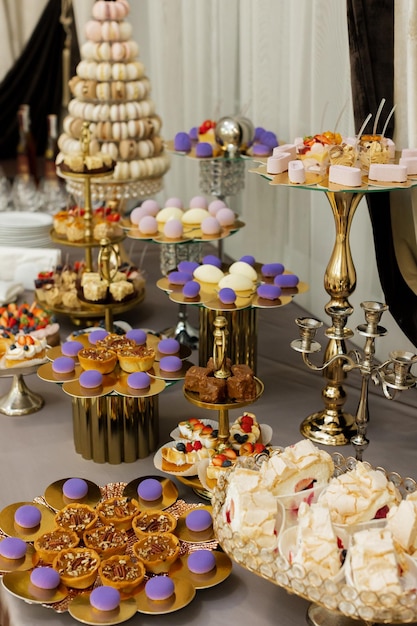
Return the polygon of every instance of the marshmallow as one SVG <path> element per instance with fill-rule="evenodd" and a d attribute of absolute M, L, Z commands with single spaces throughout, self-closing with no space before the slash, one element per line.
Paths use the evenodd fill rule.
<path fill-rule="evenodd" d="M 385 163 L 371 163 L 369 168 L 368 179 L 383 182 L 407 182 L 407 176 L 408 166 L 405 164 L 398 165 Z"/>
<path fill-rule="evenodd" d="M 279 156 L 283 153 L 290 153 L 291 157 L 291 160 L 296 159 L 297 153 L 297 149 L 295 144 L 285 144 L 275 147 L 273 150 L 272 156 Z"/>
<path fill-rule="evenodd" d="M 362 182 L 362 177 L 360 168 L 355 167 L 351 167 L 343 165 L 331 165 L 329 169 L 329 182 L 335 183 L 341 185 L 349 187 L 357 187 L 361 186 Z"/>
<path fill-rule="evenodd" d="M 401 157 L 399 160 L 399 165 L 402 165 L 406 166 L 407 170 L 407 175 L 411 176 L 412 175 L 416 175 L 417 173 L 417 153 L 416 156 L 411 156 Z"/>
<path fill-rule="evenodd" d="M 301 161 L 297 160 L 291 160 L 288 164 L 288 172 L 289 182 L 295 184 L 304 184 L 306 180 L 305 171 L 304 167 Z"/>
<path fill-rule="evenodd" d="M 274 155 L 267 158 L 267 173 L 274 174 L 279 174 L 284 172 L 288 170 L 288 163 L 292 160 L 292 155 L 288 152 L 281 152 L 274 156 Z"/>
<path fill-rule="evenodd" d="M 417 157 L 417 148 L 404 148 L 401 153 L 401 157 L 408 158 Z"/>

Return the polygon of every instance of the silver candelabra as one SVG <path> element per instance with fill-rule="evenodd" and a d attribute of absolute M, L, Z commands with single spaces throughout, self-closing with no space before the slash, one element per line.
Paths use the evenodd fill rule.
<path fill-rule="evenodd" d="M 385 397 L 390 400 L 394 399 L 398 392 L 412 388 L 416 385 L 417 379 L 411 372 L 412 365 L 417 363 L 417 355 L 410 352 L 397 350 L 389 353 L 389 358 L 381 364 L 375 361 L 375 345 L 376 339 L 387 334 L 387 330 L 379 325 L 382 315 L 389 307 L 385 304 L 373 301 L 366 301 L 361 303 L 365 318 L 365 324 L 360 324 L 356 329 L 358 333 L 365 338 L 365 344 L 362 352 L 356 349 L 344 353 L 343 343 L 347 339 L 353 337 L 354 333 L 346 327 L 346 321 L 353 311 L 351 307 L 331 307 L 328 311 L 332 319 L 332 326 L 325 331 L 325 335 L 334 342 L 336 348 L 333 355 L 321 365 L 315 365 L 310 359 L 309 355 L 321 350 L 321 344 L 315 340 L 317 330 L 324 324 L 315 318 L 301 317 L 296 319 L 296 323 L 299 328 L 300 338 L 291 342 L 291 347 L 302 354 L 303 361 L 312 371 L 322 371 L 332 365 L 336 360 L 343 363 L 343 371 L 347 372 L 357 369 L 362 376 L 360 397 L 355 418 L 356 426 L 356 432 L 350 440 L 355 449 L 357 460 L 362 460 L 363 453 L 369 443 L 367 436 L 367 425 L 369 421 L 368 393 L 370 380 L 377 385 L 381 385 Z"/>

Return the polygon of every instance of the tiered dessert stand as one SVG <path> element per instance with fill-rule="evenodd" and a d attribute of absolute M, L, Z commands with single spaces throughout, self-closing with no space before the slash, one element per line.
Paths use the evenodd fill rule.
<path fill-rule="evenodd" d="M 355 417 L 345 411 L 346 393 L 343 384 L 347 376 L 344 359 L 335 357 L 347 354 L 346 340 L 350 339 L 353 333 L 346 325 L 353 309 L 349 302 L 349 298 L 354 292 L 356 285 L 356 272 L 350 248 L 350 232 L 353 218 L 360 202 L 366 194 L 382 192 L 412 187 L 417 182 L 409 180 L 407 184 L 377 186 L 369 184 L 366 177 L 360 188 L 345 188 L 329 182 L 326 176 L 317 177 L 314 183 L 302 185 L 290 184 L 287 172 L 273 176 L 267 173 L 265 165 L 261 165 L 252 171 L 269 180 L 271 185 L 283 185 L 289 187 L 325 193 L 331 209 L 335 226 L 335 239 L 333 249 L 324 276 L 324 287 L 330 298 L 324 309 L 331 319 L 331 325 L 326 334 L 329 340 L 326 349 L 323 362 L 325 366 L 322 371 L 327 383 L 321 392 L 325 407 L 305 418 L 300 427 L 301 433 L 306 437 L 318 443 L 335 446 L 349 444 L 356 431 Z"/>

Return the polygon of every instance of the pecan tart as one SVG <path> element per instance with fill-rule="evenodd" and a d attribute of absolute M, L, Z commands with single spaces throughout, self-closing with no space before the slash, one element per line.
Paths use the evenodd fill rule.
<path fill-rule="evenodd" d="M 55 521 L 57 525 L 62 528 L 76 532 L 81 537 L 83 532 L 95 526 L 98 520 L 98 516 L 94 509 L 88 505 L 80 503 L 73 503 L 65 506 L 55 515 Z"/>
<path fill-rule="evenodd" d="M 126 530 L 115 528 L 112 524 L 101 526 L 97 526 L 85 531 L 83 534 L 83 543 L 88 548 L 96 550 L 101 559 L 110 557 L 117 554 L 121 555 L 125 553 L 128 540 L 128 536 Z"/>
<path fill-rule="evenodd" d="M 101 561 L 99 568 L 99 574 L 103 585 L 108 585 L 113 587 L 126 594 L 130 593 L 136 589 L 143 581 L 146 573 L 145 566 L 141 560 L 132 560 L 131 556 L 123 555 L 115 555 Z"/>
<path fill-rule="evenodd" d="M 166 573 L 179 556 L 180 552 L 180 545 L 179 540 L 173 533 L 151 533 L 134 544 L 132 548 L 135 556 L 143 561 L 147 571 L 154 574 Z"/>
<path fill-rule="evenodd" d="M 96 551 L 86 548 L 73 548 L 61 551 L 55 558 L 52 565 L 55 570 L 60 574 L 61 580 L 66 586 L 78 589 L 85 589 L 91 586 L 96 580 L 100 563 L 100 557 Z"/>
<path fill-rule="evenodd" d="M 77 547 L 80 541 L 78 534 L 74 531 L 63 528 L 58 528 L 34 538 L 34 546 L 36 553 L 38 559 L 47 564 L 52 564 L 53 560 L 62 550 Z"/>
<path fill-rule="evenodd" d="M 84 348 L 78 352 L 78 359 L 81 366 L 84 370 L 96 370 L 103 374 L 111 373 L 117 364 L 117 355 L 115 351 L 104 348 L 97 348 Z"/>
<path fill-rule="evenodd" d="M 174 532 L 177 525 L 177 519 L 171 514 L 166 511 L 158 510 L 144 510 L 132 519 L 132 527 L 135 534 L 140 540 L 145 536 L 151 533 L 157 533 Z"/>
<path fill-rule="evenodd" d="M 117 528 L 127 530 L 132 528 L 132 520 L 139 512 L 138 506 L 134 501 L 129 498 L 121 496 L 121 497 L 116 496 L 105 500 L 99 503 L 96 508 L 97 513 L 100 520 L 104 525 L 113 525 Z"/>

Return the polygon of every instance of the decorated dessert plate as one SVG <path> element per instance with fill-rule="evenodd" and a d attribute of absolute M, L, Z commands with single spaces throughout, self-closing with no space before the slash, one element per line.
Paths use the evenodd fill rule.
<path fill-rule="evenodd" d="M 0 575 L 3 573 L 18 571 L 26 571 L 32 569 L 34 565 L 35 549 L 30 543 L 26 543 L 26 553 L 22 558 L 18 559 L 12 559 L 6 558 L 0 555 Z"/>
<path fill-rule="evenodd" d="M 201 574 L 197 574 L 190 571 L 187 564 L 188 555 L 184 555 L 173 564 L 169 572 L 171 576 L 177 575 L 183 579 L 189 580 L 196 590 L 207 589 L 213 587 L 221 583 L 228 578 L 232 570 L 232 560 L 223 552 L 215 550 L 214 549 L 213 554 L 215 558 L 215 567 L 209 572 Z"/>
<path fill-rule="evenodd" d="M 88 593 L 84 593 L 77 596 L 69 603 L 68 610 L 69 614 L 76 620 L 84 624 L 95 625 L 102 625 L 109 626 L 122 623 L 128 620 L 137 613 L 137 605 L 134 598 L 130 598 L 121 600 L 119 605 L 116 609 L 108 611 L 99 611 L 90 604 Z"/>
<path fill-rule="evenodd" d="M 144 476 L 133 480 L 126 485 L 123 492 L 123 495 L 130 498 L 138 501 L 141 508 L 148 509 L 154 508 L 159 510 L 163 510 L 174 504 L 178 498 L 178 487 L 168 478 L 156 475 L 151 476 Z M 158 500 L 152 501 L 148 501 L 138 497 L 138 487 L 141 482 L 149 478 L 153 478 L 159 480 L 162 485 L 162 496 Z"/>
<path fill-rule="evenodd" d="M 167 473 L 174 476 L 196 476 L 198 472 L 198 466 L 201 460 L 195 462 L 188 468 L 184 470 L 179 469 L 182 466 L 177 466 L 179 467 L 178 471 L 175 470 L 169 471 L 162 467 L 162 448 L 173 448 L 177 445 L 177 441 L 170 441 L 162 446 L 158 449 L 154 456 L 154 465 L 157 470 Z"/>
<path fill-rule="evenodd" d="M 44 498 L 48 505 L 57 511 L 61 509 L 68 504 L 76 502 L 88 505 L 94 507 L 101 500 L 101 491 L 99 486 L 90 480 L 84 479 L 88 487 L 87 494 L 81 499 L 74 500 L 66 497 L 63 492 L 63 486 L 69 478 L 60 479 L 52 483 L 45 489 Z"/>
<path fill-rule="evenodd" d="M 29 571 L 15 571 L 7 573 L 3 576 L 2 582 L 5 589 L 14 596 L 31 604 L 52 604 L 64 600 L 68 595 L 68 589 L 61 583 L 57 588 L 50 590 L 42 589 L 36 586 L 31 583 Z"/>
<path fill-rule="evenodd" d="M 159 362 L 155 361 L 152 367 L 148 372 L 149 376 L 167 381 L 176 381 L 184 379 L 187 371 L 193 366 L 192 362 L 186 360 L 182 361 L 182 368 L 173 372 L 169 372 L 161 369 Z"/>
<path fill-rule="evenodd" d="M 37 537 L 55 528 L 54 513 L 45 506 L 35 502 L 16 502 L 7 506 L 0 511 L 0 529 L 7 535 L 17 537 L 28 542 L 34 541 Z M 30 528 L 24 528 L 15 524 L 15 514 L 18 508 L 26 505 L 30 505 L 37 508 L 41 513 L 41 518 L 40 522 L 36 527 Z"/>
<path fill-rule="evenodd" d="M 128 397 L 151 397 L 159 394 L 165 389 L 166 385 L 164 379 L 152 378 L 149 387 L 145 389 L 136 389 L 129 386 L 128 381 L 129 374 L 124 372 L 119 375 L 117 382 L 114 387 L 114 390 L 117 394 Z"/>
<path fill-rule="evenodd" d="M 186 518 L 190 511 L 187 511 L 180 516 L 177 521 L 177 526 L 174 532 L 182 541 L 193 544 L 200 543 L 206 543 L 215 540 L 214 530 L 212 524 L 208 529 L 201 532 L 193 532 L 187 527 Z M 191 510 L 205 510 L 212 514 L 212 508 L 210 504 L 205 506 L 199 506 Z"/>
<path fill-rule="evenodd" d="M 47 382 L 51 382 L 62 383 L 74 381 L 78 379 L 80 375 L 83 370 L 79 364 L 76 364 L 73 371 L 65 374 L 59 374 L 53 370 L 53 363 L 54 362 L 50 361 L 40 366 L 37 370 L 38 377 Z"/>
<path fill-rule="evenodd" d="M 166 600 L 160 601 L 154 601 L 149 599 L 145 592 L 145 584 L 142 583 L 138 593 L 135 596 L 136 603 L 138 612 L 146 614 L 152 614 L 159 615 L 171 613 L 181 609 L 188 605 L 194 598 L 196 593 L 196 589 L 189 580 L 173 576 L 172 579 L 175 585 L 175 590 L 171 597 Z"/>

